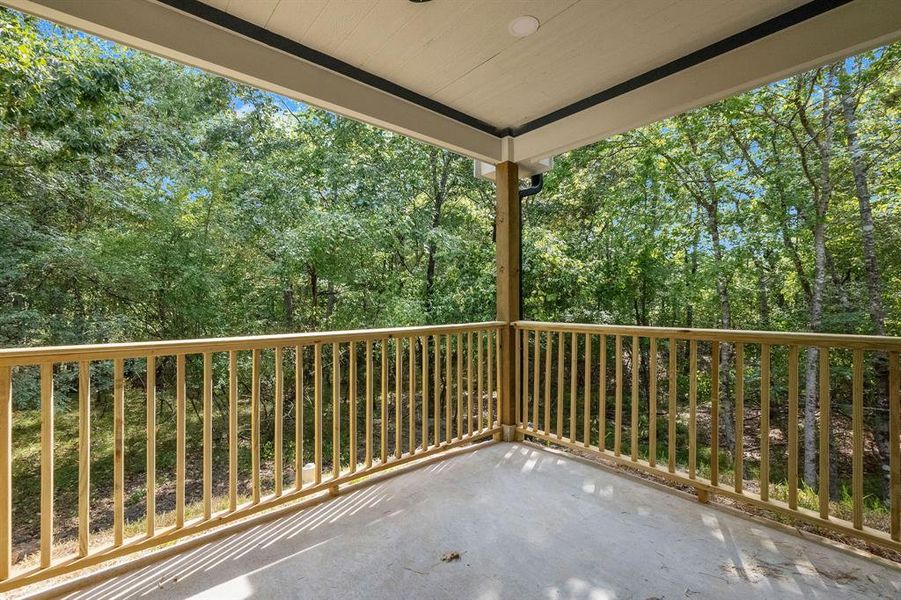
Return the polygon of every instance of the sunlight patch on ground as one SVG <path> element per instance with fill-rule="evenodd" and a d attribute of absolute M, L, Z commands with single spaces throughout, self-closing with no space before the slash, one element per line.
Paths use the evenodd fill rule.
<path fill-rule="evenodd" d="M 723 544 L 725 542 L 725 538 L 721 529 L 720 528 L 718 519 L 713 514 L 706 514 L 702 516 L 702 521 L 710 530 L 710 534 Z"/>

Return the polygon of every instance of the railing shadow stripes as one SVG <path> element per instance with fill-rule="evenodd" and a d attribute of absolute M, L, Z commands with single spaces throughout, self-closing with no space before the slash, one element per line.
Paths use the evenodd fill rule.
<path fill-rule="evenodd" d="M 0 592 L 173 541 L 325 490 L 335 494 L 339 485 L 494 435 L 500 410 L 498 333 L 502 322 L 234 338 L 0 350 Z M 15 482 L 13 432 L 17 430 L 17 391 L 27 394 L 33 381 L 38 383 L 40 462 L 39 488 L 39 547 L 37 561 L 13 561 L 13 488 Z M 71 445 L 60 447 L 54 422 L 62 407 L 77 401 L 77 508 L 65 517 L 78 523 L 74 553 L 65 555 L 59 547 L 59 524 L 68 505 L 53 505 L 60 492 L 55 481 L 59 458 L 71 461 Z M 143 531 L 131 535 L 125 500 L 137 491 L 144 494 Z M 112 505 L 111 533 L 96 535 L 91 513 L 99 502 Z M 164 439 L 171 440 L 172 421 L 160 419 L 164 405 L 174 412 L 174 465 L 167 465 L 159 480 Z M 91 481 L 92 465 L 107 458 L 112 464 L 111 491 Z M 126 479 L 126 461 L 134 452 L 145 454 L 144 485 L 134 486 L 133 460 Z M 112 404 L 111 431 L 100 431 L 91 411 Z M 174 498 L 157 496 L 173 474 Z M 104 439 L 111 445 L 110 456 L 91 455 Z M 142 423 L 129 423 L 137 413 L 127 409 L 139 401 Z M 214 498 L 215 485 L 227 480 L 227 493 Z M 136 426 L 143 438 L 138 445 L 132 443 Z M 65 385 L 74 370 L 78 385 Z"/>

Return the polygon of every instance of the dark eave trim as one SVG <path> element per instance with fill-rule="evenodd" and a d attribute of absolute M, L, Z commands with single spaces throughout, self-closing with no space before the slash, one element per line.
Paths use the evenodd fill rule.
<path fill-rule="evenodd" d="M 591 95 L 517 127 L 499 128 L 430 98 L 322 52 L 280 35 L 197 0 L 156 0 L 161 3 L 201 19 L 350 78 L 489 134 L 499 137 L 522 135 L 682 71 L 847 4 L 854 0 L 813 0 L 803 5 L 616 85 Z"/>
<path fill-rule="evenodd" d="M 796 8 L 654 69 L 556 110 L 520 126 L 508 129 L 504 134 L 514 136 L 521 135 L 582 111 L 709 60 L 815 17 L 849 3 L 854 0 L 814 0 Z"/>
<path fill-rule="evenodd" d="M 196 0 L 156 0 L 161 3 L 266 45 L 355 80 L 492 135 L 500 136 L 500 131 L 494 126 L 423 95 L 322 52 L 278 34 L 221 10 Z"/>

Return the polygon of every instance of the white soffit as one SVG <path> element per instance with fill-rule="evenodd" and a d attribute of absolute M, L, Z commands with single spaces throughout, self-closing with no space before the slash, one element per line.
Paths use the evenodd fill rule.
<path fill-rule="evenodd" d="M 272 91 L 489 162 L 508 160 L 537 165 L 541 159 L 893 40 L 901 36 L 901 0 L 440 0 L 417 4 L 406 0 L 167 0 L 0 0 L 13 8 Z M 512 19 L 526 14 L 540 21 L 538 31 L 521 39 L 507 31 Z"/>
<path fill-rule="evenodd" d="M 526 161 L 567 151 L 734 95 L 893 41 L 901 39 L 901 0 L 855 0 L 820 15 L 664 78 L 610 99 L 515 138 L 513 160 Z"/>
<path fill-rule="evenodd" d="M 281 50 L 276 49 L 152 0 L 0 0 L 0 4 L 147 52 L 304 102 L 482 160 L 500 161 L 500 142 L 496 136 L 372 86 L 360 82 Z M 258 3 L 254 0 L 241 3 L 249 7 Z"/>

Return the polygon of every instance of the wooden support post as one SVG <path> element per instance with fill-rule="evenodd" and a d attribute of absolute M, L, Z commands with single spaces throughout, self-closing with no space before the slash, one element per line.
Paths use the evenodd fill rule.
<path fill-rule="evenodd" d="M 497 266 L 496 285 L 496 315 L 498 320 L 509 324 L 500 330 L 500 359 L 501 371 L 498 375 L 498 387 L 501 411 L 498 419 L 502 425 L 515 426 L 515 418 L 513 390 L 515 389 L 514 347 L 513 343 L 514 335 L 511 323 L 520 318 L 520 247 L 521 243 L 520 228 L 520 204 L 518 178 L 518 166 L 511 162 L 501 162 L 496 167 L 496 262 Z"/>

